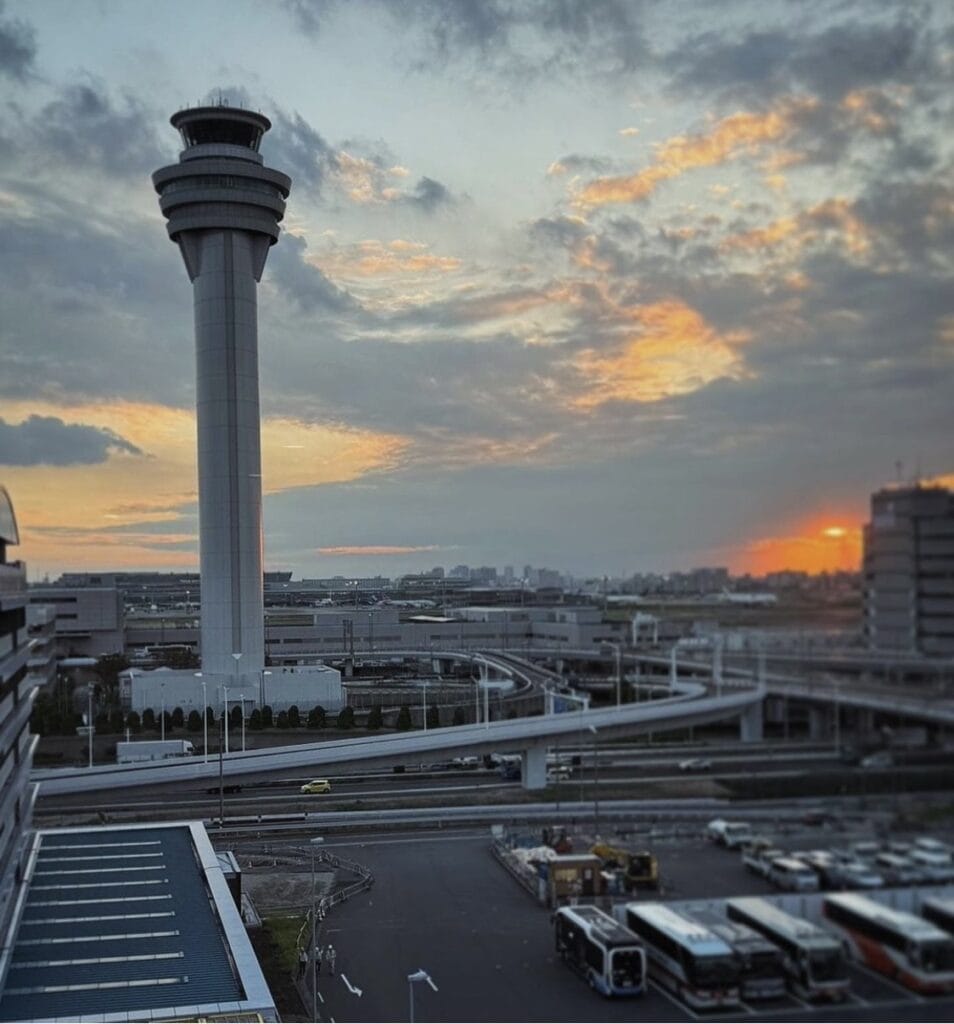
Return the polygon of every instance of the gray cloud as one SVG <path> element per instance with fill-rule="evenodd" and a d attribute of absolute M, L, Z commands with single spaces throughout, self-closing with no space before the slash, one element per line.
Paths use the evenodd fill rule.
<path fill-rule="evenodd" d="M 754 30 L 740 37 L 738 31 L 706 32 L 687 38 L 663 58 L 663 66 L 673 74 L 672 85 L 676 92 L 687 91 L 709 94 L 713 91 L 760 101 L 796 88 L 807 89 L 827 100 L 838 100 L 852 90 L 875 86 L 922 82 L 938 72 L 934 41 L 921 19 L 902 6 L 893 22 L 881 23 L 870 19 L 831 26 L 816 32 L 799 32 L 789 27 Z"/>
<path fill-rule="evenodd" d="M 336 286 L 315 266 L 304 259 L 307 245 L 306 239 L 285 232 L 277 245 L 273 247 L 266 265 L 268 277 L 279 291 L 296 302 L 300 309 L 307 313 L 337 313 L 360 310 L 360 304 L 346 291 Z"/>
<path fill-rule="evenodd" d="M 649 52 L 642 25 L 642 4 L 629 0 L 401 0 L 365 0 L 366 6 L 381 9 L 403 29 L 419 30 L 423 38 L 424 55 L 411 63 L 419 70 L 460 65 L 461 60 L 472 62 L 473 69 L 482 73 L 492 69 L 510 76 L 535 77 L 546 72 L 571 69 L 585 73 L 601 73 L 633 70 Z M 336 5 L 325 0 L 284 0 L 284 5 L 305 33 L 319 34 L 325 20 L 333 15 Z"/>
<path fill-rule="evenodd" d="M 4 74 L 20 82 L 25 81 L 33 68 L 36 54 L 36 33 L 31 25 L 20 19 L 1 19 L 0 24 L 0 74 Z M 0 15 L 2 15 L 5 5 L 0 1 Z"/>
<path fill-rule="evenodd" d="M 453 197 L 448 189 L 441 183 L 429 177 L 423 176 L 418 181 L 414 188 L 404 199 L 405 203 L 426 213 L 432 213 L 441 207 L 453 204 Z"/>
<path fill-rule="evenodd" d="M 167 150 L 159 143 L 155 128 L 156 116 L 134 95 L 125 92 L 118 104 L 114 102 L 101 84 L 92 80 L 63 87 L 57 97 L 45 106 L 29 128 L 36 138 L 36 143 L 54 161 L 89 167 L 109 174 L 128 175 L 146 175 L 168 160 Z"/>
<path fill-rule="evenodd" d="M 291 176 L 295 185 L 318 194 L 322 192 L 327 178 L 337 167 L 335 149 L 297 112 L 289 114 L 277 108 L 272 116 L 273 128 L 266 137 L 264 148 L 268 155 L 268 162 Z"/>
<path fill-rule="evenodd" d="M 111 430 L 80 424 L 68 424 L 59 418 L 32 415 L 20 424 L 10 424 L 0 418 L 0 464 L 10 466 L 32 466 L 39 465 L 60 466 L 103 463 L 113 453 L 125 453 L 142 457 L 142 450 Z"/>

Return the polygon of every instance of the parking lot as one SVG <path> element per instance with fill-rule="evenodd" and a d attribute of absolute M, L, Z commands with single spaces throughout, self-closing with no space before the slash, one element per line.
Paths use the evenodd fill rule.
<path fill-rule="evenodd" d="M 851 995 L 842 1005 L 810 1005 L 792 995 L 776 1002 L 744 1006 L 728 1015 L 694 1012 L 654 985 L 643 997 L 607 1000 L 592 991 L 556 957 L 549 914 L 512 880 L 489 854 L 490 836 L 482 830 L 405 835 L 389 834 L 353 841 L 326 840 L 326 848 L 371 867 L 376 879 L 373 890 L 336 909 L 325 923 L 321 941 L 334 943 L 338 956 L 336 976 L 321 975 L 319 1012 L 323 1020 L 408 1020 L 409 975 L 422 968 L 434 979 L 439 991 L 415 984 L 415 1020 L 465 1021 L 769 1019 L 888 1020 L 947 1020 L 954 1014 L 954 998 L 924 999 L 859 965 L 851 968 Z M 768 883 L 745 870 L 737 853 L 718 848 L 700 838 L 660 840 L 655 848 L 661 863 L 665 900 L 679 900 L 767 894 L 774 891 Z M 820 845 L 817 833 L 794 837 L 789 846 Z"/>

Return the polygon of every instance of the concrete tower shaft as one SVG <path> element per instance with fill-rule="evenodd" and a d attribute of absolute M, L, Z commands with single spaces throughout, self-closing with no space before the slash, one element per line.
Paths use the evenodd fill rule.
<path fill-rule="evenodd" d="M 270 245 L 276 243 L 291 183 L 287 176 L 264 166 L 257 146 L 271 122 L 254 112 L 218 106 L 182 110 L 170 119 L 186 145 L 178 163 L 155 171 L 153 180 L 171 239 L 179 245 L 193 287 L 197 367 L 197 411 L 200 538 L 202 666 L 206 673 L 229 676 L 257 674 L 264 668 L 264 634 L 260 427 L 256 286 L 261 277 Z"/>

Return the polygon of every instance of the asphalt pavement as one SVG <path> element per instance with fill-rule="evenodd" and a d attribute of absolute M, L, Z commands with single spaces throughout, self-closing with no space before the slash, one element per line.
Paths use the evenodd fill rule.
<path fill-rule="evenodd" d="M 324 1021 L 404 1021 L 409 1019 L 409 975 L 423 969 L 438 987 L 436 992 L 420 981 L 414 987 L 416 1021 L 571 1021 L 694 1020 L 700 1017 L 654 987 L 643 997 L 610 1000 L 595 994 L 556 958 L 548 911 L 535 903 L 491 857 L 489 833 L 471 832 L 381 836 L 354 842 L 327 842 L 326 849 L 368 865 L 376 875 L 374 889 L 331 911 L 320 941 L 333 943 L 338 953 L 336 975 L 321 974 L 319 1014 Z M 776 1020 L 950 1020 L 954 1014 L 954 998 L 922 1000 L 865 968 L 853 967 L 852 997 L 839 1007 L 812 1007 L 791 998 L 708 1019 Z M 765 894 L 774 890 L 742 868 L 739 856 L 700 840 L 667 843 L 659 848 L 666 900 Z"/>

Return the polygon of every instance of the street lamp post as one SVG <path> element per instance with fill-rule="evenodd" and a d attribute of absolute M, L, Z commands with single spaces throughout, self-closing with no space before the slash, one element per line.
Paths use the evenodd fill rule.
<path fill-rule="evenodd" d="M 317 963 L 317 904 L 315 883 L 316 879 L 315 864 L 315 848 L 324 842 L 324 837 L 315 837 L 308 841 L 311 848 L 311 892 L 312 914 L 311 947 L 309 960 L 312 965 L 312 1017 L 313 1021 L 318 1021 L 317 1004 L 317 986 L 318 982 L 316 969 Z"/>
<path fill-rule="evenodd" d="M 223 709 L 224 737 L 224 748 L 225 754 L 229 754 L 229 733 L 228 710 L 229 699 L 228 694 L 228 686 L 223 684 Z"/>
<path fill-rule="evenodd" d="M 93 707 L 94 685 L 91 681 L 87 686 L 88 694 L 87 728 L 88 742 L 88 764 L 89 768 L 93 768 L 93 735 L 94 731 L 93 718 Z"/>
<path fill-rule="evenodd" d="M 161 740 L 165 741 L 165 711 L 164 688 L 164 682 L 161 682 L 160 686 L 161 694 L 161 714 L 160 718 L 161 728 Z"/>
<path fill-rule="evenodd" d="M 269 676 L 273 673 L 267 669 L 263 669 L 260 676 L 260 711 L 264 711 L 264 707 L 266 706 L 266 693 L 265 676 Z"/>
<path fill-rule="evenodd" d="M 407 975 L 409 987 L 409 1021 L 413 1024 L 415 1019 L 414 1012 L 414 984 L 420 982 L 426 982 L 434 992 L 439 992 L 438 988 L 428 973 L 422 969 L 418 969 L 417 971 Z"/>
<path fill-rule="evenodd" d="M 594 838 L 599 839 L 599 800 L 598 787 L 599 783 L 598 772 L 599 766 L 597 750 L 597 728 L 590 724 L 589 729 L 593 735 L 594 784 Z"/>
<path fill-rule="evenodd" d="M 200 679 L 202 690 L 202 709 L 203 733 L 203 744 L 204 764 L 208 765 L 208 731 L 206 687 L 205 679 L 201 671 L 193 674 Z"/>
<path fill-rule="evenodd" d="M 425 733 L 427 730 L 427 703 L 426 699 L 427 685 L 427 680 L 422 680 L 422 698 L 423 730 Z"/>

